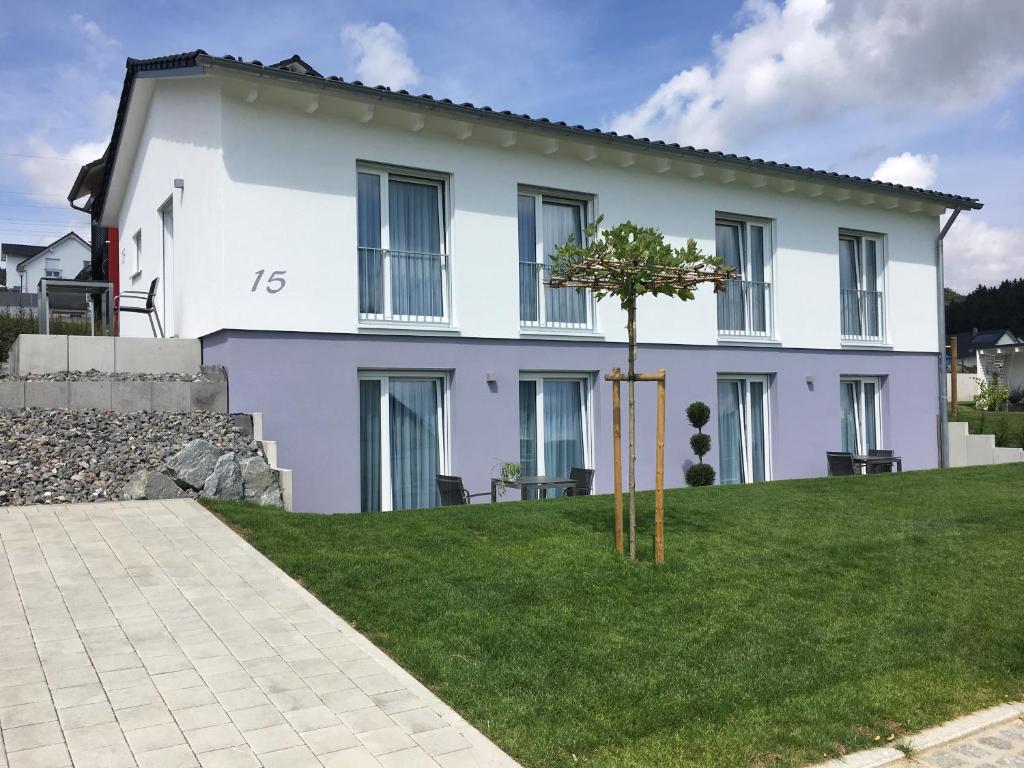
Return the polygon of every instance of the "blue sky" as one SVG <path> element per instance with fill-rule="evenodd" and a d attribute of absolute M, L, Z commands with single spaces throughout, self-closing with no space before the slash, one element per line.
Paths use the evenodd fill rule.
<path fill-rule="evenodd" d="M 272 62 L 298 52 L 321 72 L 597 127 L 981 197 L 987 208 L 960 217 L 947 244 L 949 284 L 960 289 L 1024 275 L 1024 184 L 1024 3 L 1019 0 L 741 0 L 713 2 L 405 2 L 158 2 L 29 3 L 0 0 L 0 240 L 42 243 L 73 225 L 85 234 L 83 217 L 70 211 L 62 199 L 80 163 L 99 155 L 108 140 L 127 56 L 142 58 L 198 48 Z"/>

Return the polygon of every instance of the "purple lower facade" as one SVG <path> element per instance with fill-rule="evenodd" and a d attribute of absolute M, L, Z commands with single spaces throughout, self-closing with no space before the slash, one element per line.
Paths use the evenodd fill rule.
<path fill-rule="evenodd" d="M 518 460 L 520 447 L 519 382 L 522 373 L 571 373 L 589 375 L 594 383 L 590 401 L 595 493 L 612 491 L 611 386 L 601 377 L 615 366 L 626 368 L 625 344 L 586 340 L 506 340 L 363 334 L 324 334 L 223 330 L 202 338 L 204 363 L 224 366 L 228 373 L 231 411 L 263 412 L 265 437 L 278 442 L 278 464 L 293 470 L 293 501 L 296 512 L 343 513 L 360 511 L 360 455 L 359 374 L 366 371 L 443 371 L 448 378 L 449 473 L 462 476 L 470 492 L 486 491 L 497 463 Z M 667 370 L 666 486 L 683 487 L 685 469 L 695 461 L 688 442 L 693 432 L 684 415 L 687 404 L 700 399 L 715 408 L 718 378 L 727 375 L 768 375 L 769 389 L 771 480 L 826 475 L 826 451 L 841 450 L 840 376 L 876 377 L 881 381 L 880 412 L 885 446 L 903 458 L 904 470 L 933 468 L 939 465 L 937 354 L 850 350 L 822 351 L 751 346 L 641 345 L 638 351 L 638 371 Z M 640 489 L 654 486 L 655 384 L 637 384 L 637 476 Z M 718 467 L 715 415 L 704 430 L 712 436 L 712 449 L 704 461 Z"/>

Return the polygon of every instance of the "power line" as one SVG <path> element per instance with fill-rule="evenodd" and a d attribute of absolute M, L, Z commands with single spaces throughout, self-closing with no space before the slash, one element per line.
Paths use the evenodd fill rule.
<path fill-rule="evenodd" d="M 49 156 L 17 153 L 5 152 L 0 152 L 0 156 L 33 159 L 53 160 L 78 164 L 78 165 L 83 164 L 79 161 L 68 158 L 53 155 Z"/>
<path fill-rule="evenodd" d="M 27 191 L 11 190 L 0 190 L 0 194 L 24 195 L 27 196 L 55 197 L 59 198 L 66 199 L 66 195 L 53 193 L 40 193 Z"/>

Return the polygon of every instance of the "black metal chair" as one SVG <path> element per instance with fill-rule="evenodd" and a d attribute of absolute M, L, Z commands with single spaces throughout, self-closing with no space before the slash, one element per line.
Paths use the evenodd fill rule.
<path fill-rule="evenodd" d="M 891 463 L 872 463 L 867 465 L 867 474 L 893 473 L 893 467 Z M 891 458 L 894 451 L 886 449 L 868 449 L 868 457 L 882 457 Z"/>
<path fill-rule="evenodd" d="M 565 496 L 587 496 L 591 495 L 593 482 L 594 470 L 576 467 L 572 467 L 569 474 L 569 478 L 574 482 L 574 486 L 565 489 Z"/>
<path fill-rule="evenodd" d="M 828 476 L 851 476 L 857 474 L 852 452 L 827 452 Z"/>
<path fill-rule="evenodd" d="M 437 475 L 436 479 L 441 506 L 453 506 L 469 504 L 472 498 L 491 495 L 488 493 L 469 494 L 465 488 L 462 478 L 458 476 Z"/>
<path fill-rule="evenodd" d="M 148 291 L 124 291 L 114 298 L 114 311 L 141 314 L 147 315 L 155 337 L 159 334 L 160 339 L 164 337 L 164 331 L 155 304 L 155 296 L 160 277 L 155 277 L 152 281 Z M 122 306 L 122 300 L 137 301 L 143 301 L 145 306 Z"/>

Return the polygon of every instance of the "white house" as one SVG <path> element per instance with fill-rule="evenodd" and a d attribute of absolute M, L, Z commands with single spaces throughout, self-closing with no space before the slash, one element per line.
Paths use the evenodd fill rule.
<path fill-rule="evenodd" d="M 563 475 L 573 466 L 593 467 L 598 492 L 611 489 L 609 395 L 601 374 L 624 363 L 625 315 L 615 303 L 543 284 L 551 249 L 597 217 L 656 226 L 676 245 L 691 237 L 742 271 L 725 295 L 701 289 L 693 302 L 650 298 L 639 303 L 639 367 L 668 369 L 668 485 L 680 485 L 691 456 L 683 410 L 696 399 L 713 406 L 711 461 L 723 483 L 824 475 L 826 450 L 894 449 L 909 469 L 941 464 L 944 399 L 940 214 L 982 207 L 970 198 L 673 145 L 321 76 L 296 56 L 272 66 L 197 53 L 130 62 L 111 143 L 99 166 L 90 164 L 73 191 L 116 245 L 108 269 L 123 289 L 144 290 L 157 278 L 157 307 L 170 334 L 202 338 L 205 361 L 227 366 L 232 409 L 263 411 L 266 431 L 279 441 L 279 463 L 294 469 L 295 508 L 322 512 L 404 508 L 436 504 L 435 474 L 460 474 L 471 491 L 485 490 L 496 464 L 512 459 L 536 474 Z M 639 476 L 653 484 L 653 403 L 640 399 Z M 146 319 L 123 317 L 122 334 L 150 335 Z"/>
<path fill-rule="evenodd" d="M 74 232 L 69 232 L 48 245 L 42 246 L 26 246 L 10 244 L 4 244 L 3 249 L 6 256 L 6 284 L 9 289 L 13 288 L 25 293 L 35 293 L 38 289 L 39 280 L 44 277 L 74 279 L 82 270 L 90 266 L 90 245 Z"/>

